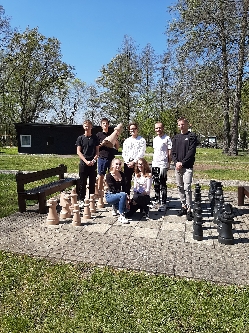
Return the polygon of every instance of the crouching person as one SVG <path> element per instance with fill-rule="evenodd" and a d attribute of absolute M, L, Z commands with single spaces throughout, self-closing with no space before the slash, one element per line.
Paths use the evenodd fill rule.
<path fill-rule="evenodd" d="M 135 172 L 134 179 L 134 194 L 132 199 L 130 203 L 130 210 L 126 215 L 128 218 L 132 216 L 138 209 L 142 210 L 145 218 L 149 220 L 149 212 L 150 196 L 150 192 L 152 181 L 152 177 L 150 168 L 147 161 L 143 158 L 140 158 L 137 162 L 134 172 Z"/>
<path fill-rule="evenodd" d="M 119 213 L 118 221 L 125 224 L 129 223 L 128 219 L 126 219 L 125 214 L 126 209 L 128 202 L 127 203 L 127 198 L 124 173 L 121 170 L 122 164 L 120 159 L 118 159 L 114 158 L 111 163 L 110 170 L 110 172 L 106 174 L 106 183 L 108 187 L 108 189 L 105 196 L 106 196 L 106 200 L 108 204 L 110 204 L 114 206 L 116 215 L 116 213 L 118 209 Z"/>

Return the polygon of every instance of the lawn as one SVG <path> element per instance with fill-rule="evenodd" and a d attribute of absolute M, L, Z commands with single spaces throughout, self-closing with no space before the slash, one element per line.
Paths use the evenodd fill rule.
<path fill-rule="evenodd" d="M 90 265 L 80 264 L 53 263 L 42 259 L 36 259 L 23 255 L 19 255 L 0 251 L 0 333 L 26 333 L 69 332 L 100 333 L 173 332 L 185 333 L 194 332 L 198 333 L 229 332 L 244 333 L 249 331 L 249 287 L 217 285 L 204 281 L 195 281 L 184 279 L 168 277 L 164 275 L 154 275 L 129 271 L 94 267 Z M 200 173 L 205 179 L 239 179 L 248 180 L 247 170 L 249 161 L 248 154 L 241 154 L 237 157 L 227 157 L 221 154 L 220 150 L 198 148 L 196 158 L 196 173 Z M 77 172 L 78 164 L 78 157 L 39 156 L 17 155 L 15 149 L 7 150 L 1 149 L 0 169 L 9 170 L 39 170 L 63 163 L 67 165 L 69 172 Z M 0 216 L 3 217 L 17 211 L 17 202 L 15 178 L 13 174 L 0 174 Z"/>
<path fill-rule="evenodd" d="M 203 332 L 207 333 L 220 332 L 236 332 L 240 333 L 249 332 L 249 288 L 234 286 L 221 286 L 210 283 L 198 281 L 189 281 L 185 279 L 170 278 L 163 275 L 152 275 L 121 270 L 117 271 L 112 269 L 91 267 L 90 265 L 54 264 L 44 260 L 35 259 L 23 256 L 0 252 L 0 295 L 1 301 L 0 332 L 24 333 L 33 332 L 73 333 L 80 332 L 88 333 L 111 332 L 125 333 L 148 332 L 169 332 L 176 333 Z"/>

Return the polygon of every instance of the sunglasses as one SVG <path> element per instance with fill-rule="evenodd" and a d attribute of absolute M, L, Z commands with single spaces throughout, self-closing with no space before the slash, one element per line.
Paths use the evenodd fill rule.
<path fill-rule="evenodd" d="M 138 163 L 138 165 L 143 165 L 143 163 Z"/>

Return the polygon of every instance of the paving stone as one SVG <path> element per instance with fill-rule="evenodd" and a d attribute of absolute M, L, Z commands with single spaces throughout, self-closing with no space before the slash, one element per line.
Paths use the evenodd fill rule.
<path fill-rule="evenodd" d="M 133 237 L 137 237 L 152 238 L 156 238 L 158 234 L 158 229 L 146 228 L 137 227 L 133 229 L 132 235 Z"/>
<path fill-rule="evenodd" d="M 176 189 L 168 189 L 168 199 L 166 212 L 157 212 L 155 208 L 150 210 L 150 220 L 145 220 L 139 212 L 135 214 L 130 224 L 125 225 L 118 222 L 117 217 L 111 216 L 111 207 L 106 207 L 96 212 L 90 220 L 82 221 L 82 225 L 76 227 L 72 225 L 72 218 L 61 221 L 58 226 L 47 226 L 46 221 L 46 215 L 38 214 L 35 207 L 29 207 L 27 212 L 13 214 L 0 220 L 0 249 L 17 253 L 26 254 L 36 257 L 46 258 L 54 262 L 81 262 L 132 270 L 190 278 L 207 280 L 222 283 L 230 283 L 242 285 L 249 285 L 249 254 L 248 250 L 249 236 L 249 210 L 248 205 L 237 207 L 237 193 L 227 192 L 224 197 L 233 205 L 235 216 L 233 225 L 234 245 L 226 245 L 218 243 L 218 235 L 217 226 L 213 223 L 207 191 L 202 190 L 203 241 L 197 241 L 193 239 L 193 221 L 187 221 L 185 216 L 181 217 L 176 217 L 177 211 L 181 208 Z"/>

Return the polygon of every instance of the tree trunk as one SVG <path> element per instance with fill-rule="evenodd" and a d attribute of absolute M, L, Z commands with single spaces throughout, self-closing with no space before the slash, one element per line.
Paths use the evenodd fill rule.
<path fill-rule="evenodd" d="M 245 0 L 243 3 L 243 7 L 241 27 L 241 34 L 239 44 L 238 65 L 236 83 L 235 100 L 233 118 L 232 122 L 231 137 L 231 142 L 229 150 L 229 155 L 236 156 L 238 153 L 237 145 L 238 141 L 238 128 L 241 106 L 241 100 L 242 82 L 245 60 L 245 52 L 246 42 L 245 44 L 247 34 L 248 26 L 248 12 L 249 0 Z"/>
<path fill-rule="evenodd" d="M 224 113 L 223 127 L 224 131 L 223 132 L 223 153 L 227 154 L 229 150 L 230 140 L 230 128 L 229 113 L 230 103 L 229 86 L 228 65 L 228 64 L 227 41 L 225 33 L 225 20 L 223 16 L 219 22 L 220 26 L 221 33 L 222 55 L 222 62 L 223 66 L 222 70 L 223 92 L 223 105 L 224 110 L 223 115 Z M 223 15 L 223 10 L 222 13 Z"/>

